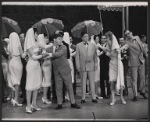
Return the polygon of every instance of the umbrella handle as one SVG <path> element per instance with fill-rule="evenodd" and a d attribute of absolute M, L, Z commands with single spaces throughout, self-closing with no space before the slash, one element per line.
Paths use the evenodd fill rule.
<path fill-rule="evenodd" d="M 49 37 L 49 32 L 46 26 L 47 25 L 44 25 L 47 33 L 48 39 Z"/>

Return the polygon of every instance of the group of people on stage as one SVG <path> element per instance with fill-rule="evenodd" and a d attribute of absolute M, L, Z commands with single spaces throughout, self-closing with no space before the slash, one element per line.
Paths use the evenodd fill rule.
<path fill-rule="evenodd" d="M 9 35 L 9 39 L 6 38 L 2 41 L 6 43 L 2 47 L 3 62 L 2 60 L 3 72 L 3 87 L 2 91 L 3 95 L 3 102 L 4 100 L 4 81 L 7 81 L 10 88 L 11 98 L 11 102 L 13 106 L 22 106 L 18 99 L 19 97 L 19 91 L 21 86 L 23 99 L 23 103 L 27 103 L 26 110 L 27 113 L 31 113 L 35 110 L 40 111 L 41 109 L 37 104 L 38 90 L 42 88 L 43 91 L 42 102 L 46 104 L 50 104 L 57 101 L 58 107 L 57 105 L 56 109 L 62 109 L 62 104 L 65 97 L 69 100 L 71 104 L 71 108 L 75 108 L 80 109 L 81 107 L 77 104 L 75 100 L 76 82 L 76 77 L 77 71 L 80 75 L 81 79 L 81 102 L 82 104 L 86 102 L 86 95 L 87 81 L 90 87 L 89 89 L 92 99 L 92 103 L 98 103 L 97 99 L 106 99 L 111 97 L 110 105 L 114 105 L 116 100 L 115 95 L 116 93 L 120 93 L 122 104 L 127 104 L 123 96 L 128 95 L 127 76 L 128 68 L 130 68 L 132 91 L 133 89 L 133 101 L 137 101 L 138 90 L 142 96 L 147 99 L 145 88 L 145 63 L 147 59 L 148 53 L 148 49 L 147 44 L 143 41 L 146 36 L 142 35 L 141 39 L 137 36 L 133 36 L 131 31 L 127 30 L 124 33 L 124 38 L 119 38 L 119 42 L 113 33 L 109 31 L 100 37 L 98 35 L 94 35 L 90 38 L 87 32 L 81 32 L 81 42 L 76 45 L 72 44 L 73 40 L 68 32 L 56 31 L 52 37 L 48 37 L 48 35 L 44 33 L 42 34 L 38 34 L 38 30 L 35 28 L 29 28 L 26 34 L 22 33 L 19 36 L 17 33 L 13 32 Z M 105 89 L 105 82 L 107 91 L 106 93 Z M 63 96 L 63 89 L 67 89 L 64 92 Z M 51 91 L 52 93 L 52 100 L 51 97 Z"/>

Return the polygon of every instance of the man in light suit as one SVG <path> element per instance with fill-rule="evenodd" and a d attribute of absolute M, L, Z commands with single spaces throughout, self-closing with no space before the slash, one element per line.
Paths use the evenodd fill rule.
<path fill-rule="evenodd" d="M 78 71 L 81 72 L 81 76 L 82 92 L 82 98 L 81 103 L 85 103 L 86 86 L 87 78 L 88 77 L 90 83 L 90 87 L 92 98 L 92 102 L 97 103 L 95 92 L 94 82 L 94 78 L 95 76 L 94 71 L 97 70 L 98 65 L 97 60 L 97 49 L 96 45 L 91 42 L 89 42 L 89 35 L 87 33 L 83 32 L 82 34 L 81 32 L 81 36 L 82 42 L 81 41 L 78 45 L 77 43 L 76 52 L 76 66 Z"/>
<path fill-rule="evenodd" d="M 141 95 L 145 98 L 143 99 L 147 99 L 146 95 L 145 94 L 145 77 L 144 64 L 144 60 L 145 62 L 144 56 L 147 57 L 147 55 L 146 51 L 143 47 L 141 42 L 138 36 L 134 36 L 133 37 L 132 32 L 128 31 L 130 30 L 125 30 L 124 34 L 126 38 L 126 43 L 122 48 L 121 46 L 120 50 L 127 49 L 129 49 L 129 57 L 128 64 L 131 70 L 132 85 L 133 93 L 134 96 L 133 101 L 137 101 L 137 81 L 138 75 L 139 73 L 140 82 L 140 86 L 139 91 L 140 89 L 140 95 Z"/>
<path fill-rule="evenodd" d="M 64 82 L 68 92 L 70 99 L 72 109 L 73 108 L 81 109 L 80 108 L 80 106 L 75 103 L 75 100 L 73 91 L 72 82 L 71 73 L 71 69 L 69 63 L 67 59 L 67 50 L 66 46 L 62 44 L 63 39 L 61 34 L 55 34 L 54 39 L 55 44 L 56 42 L 56 49 L 54 53 L 49 53 L 50 57 L 52 57 L 53 71 L 54 71 L 55 79 L 55 85 L 56 89 L 57 101 L 58 107 L 57 105 L 56 109 L 62 109 L 62 98 L 63 100 L 62 94 L 63 82 Z"/>

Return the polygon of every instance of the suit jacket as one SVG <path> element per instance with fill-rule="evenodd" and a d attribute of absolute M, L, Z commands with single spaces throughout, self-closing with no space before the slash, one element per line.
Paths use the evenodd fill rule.
<path fill-rule="evenodd" d="M 65 45 L 60 45 L 62 46 L 59 46 L 57 50 L 55 51 L 57 52 L 52 53 L 53 58 L 52 56 L 52 58 L 53 70 L 56 75 L 58 72 L 62 75 L 64 75 L 70 73 L 71 73 L 71 69 L 69 63 L 67 59 L 67 49 Z"/>
<path fill-rule="evenodd" d="M 129 58 L 128 65 L 131 66 L 139 66 L 139 65 L 144 63 L 145 61 L 144 56 L 148 57 L 147 56 L 146 49 L 144 49 L 143 45 L 142 47 L 142 43 L 137 35 L 136 37 L 135 35 L 134 39 L 136 43 L 135 45 L 134 42 L 130 41 L 127 41 L 128 49 L 129 47 Z"/>
<path fill-rule="evenodd" d="M 77 69 L 80 69 L 82 71 L 93 71 L 97 70 L 95 68 L 96 65 L 96 67 L 98 66 L 97 57 L 97 48 L 95 44 L 90 42 L 89 41 L 87 48 L 84 43 L 85 42 L 79 42 L 81 43 L 77 44 L 76 51 L 76 58 L 75 56 L 76 60 L 76 65 Z"/>
<path fill-rule="evenodd" d="M 100 80 L 109 80 L 109 67 L 110 57 L 107 56 L 106 53 L 103 53 L 100 57 Z M 104 51 L 102 50 L 100 49 L 100 51 Z M 106 47 L 106 44 L 105 45 Z"/>

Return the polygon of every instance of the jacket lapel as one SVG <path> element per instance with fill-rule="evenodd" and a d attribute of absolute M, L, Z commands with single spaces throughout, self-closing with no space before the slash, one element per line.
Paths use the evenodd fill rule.
<path fill-rule="evenodd" d="M 85 53 L 86 55 L 87 53 L 87 48 L 89 48 L 85 46 L 83 42 L 82 43 L 82 48 Z"/>

